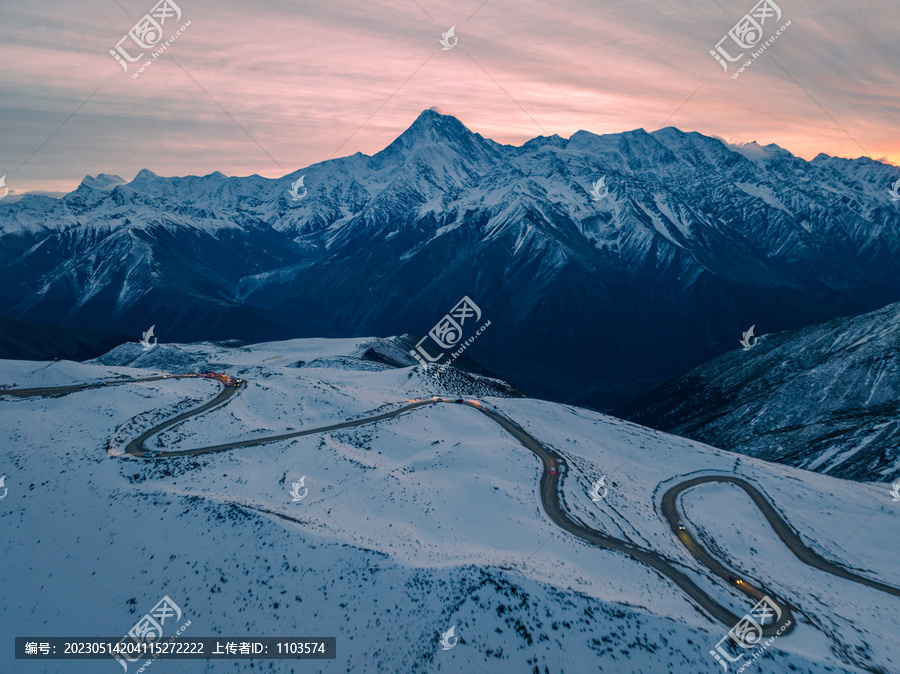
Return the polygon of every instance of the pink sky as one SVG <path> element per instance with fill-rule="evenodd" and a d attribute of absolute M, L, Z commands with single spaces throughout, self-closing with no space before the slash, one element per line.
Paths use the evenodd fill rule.
<path fill-rule="evenodd" d="M 423 109 L 435 106 L 488 138 L 515 145 L 540 134 L 570 135 L 578 130 L 606 133 L 668 125 L 736 142 L 775 143 L 808 160 L 820 152 L 845 157 L 867 156 L 900 164 L 899 12 L 894 3 L 775 0 L 791 26 L 735 81 L 707 53 L 755 3 L 742 0 L 587 1 L 481 0 L 438 2 L 423 0 L 267 2 L 258 5 L 230 0 L 213 3 L 176 0 L 190 26 L 139 79 L 131 79 L 108 53 L 156 0 L 91 0 L 77 5 L 50 0 L 29 6 L 5 4 L 0 25 L 2 49 L 0 171 L 12 193 L 33 190 L 72 190 L 85 174 L 114 173 L 130 180 L 142 167 L 161 175 L 224 173 L 276 177 L 333 156 L 378 152 L 400 134 Z M 459 41 L 452 50 L 441 49 L 440 35 L 454 24 Z"/>

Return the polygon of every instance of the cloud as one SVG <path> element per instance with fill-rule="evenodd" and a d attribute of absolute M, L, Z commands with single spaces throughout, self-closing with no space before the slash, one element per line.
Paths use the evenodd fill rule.
<path fill-rule="evenodd" d="M 609 1 L 600 9 L 581 0 L 554 2 L 500 0 L 435 8 L 407 0 L 274 2 L 257 5 L 225 0 L 212 5 L 178 2 L 191 26 L 136 81 L 129 78 L 108 52 L 155 2 L 128 0 L 127 12 L 89 4 L 75 13 L 61 0 L 47 0 L 38 6 L 19 4 L 5 12 L 0 37 L 17 66 L 2 71 L 4 126 L 0 171 L 22 190 L 71 190 L 85 174 L 116 173 L 129 179 L 145 166 L 160 175 L 259 174 L 273 178 L 331 157 L 383 149 L 427 107 L 456 115 L 472 130 L 500 142 L 518 144 L 543 133 L 569 136 L 580 129 L 604 133 L 666 125 L 743 142 L 775 143 L 809 159 L 822 151 L 835 156 L 878 155 L 898 164 L 900 143 L 894 129 L 900 108 L 892 46 L 900 24 L 900 15 L 888 6 L 868 5 L 864 15 L 836 0 L 823 0 L 814 6 L 779 3 L 792 25 L 737 81 L 725 74 L 708 52 L 755 2 Z M 438 39 L 453 24 L 459 41 L 455 49 L 442 50 Z"/>
<path fill-rule="evenodd" d="M 27 196 L 43 196 L 51 198 L 58 199 L 66 195 L 69 192 L 61 191 L 52 192 L 44 191 L 33 191 L 29 192 L 19 193 L 10 192 L 7 197 L 3 199 L 1 203 L 5 203 L 7 204 L 16 202 Z"/>

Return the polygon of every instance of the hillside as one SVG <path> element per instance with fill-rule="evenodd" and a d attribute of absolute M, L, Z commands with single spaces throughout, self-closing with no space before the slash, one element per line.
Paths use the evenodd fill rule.
<path fill-rule="evenodd" d="M 12 439 L 5 457 L 7 495 L 0 510 L 8 560 L 0 568 L 7 609 L 0 618 L 3 633 L 19 635 L 122 635 L 164 595 L 172 598 L 192 622 L 185 636 L 258 635 L 337 636 L 337 660 L 301 663 L 309 672 L 719 672 L 710 652 L 729 630 L 704 612 L 667 578 L 626 555 L 591 545 L 556 526 L 543 511 L 539 495 L 540 461 L 480 410 L 458 405 L 429 405 L 373 424 L 218 453 L 148 461 L 121 454 L 128 441 L 160 421 L 210 400 L 220 389 L 213 380 L 170 376 L 209 367 L 245 381 L 228 403 L 169 428 L 148 442 L 153 450 L 170 451 L 316 427 L 390 411 L 418 398 L 471 395 L 565 457 L 560 500 L 571 517 L 589 527 L 662 554 L 705 591 L 739 616 L 753 603 L 690 556 L 657 511 L 664 491 L 688 477 L 711 474 L 740 476 L 760 488 L 807 543 L 824 556 L 868 577 L 898 586 L 900 577 L 888 539 L 900 533 L 900 519 L 885 488 L 859 484 L 745 457 L 578 408 L 511 396 L 503 383 L 466 374 L 446 384 L 421 367 L 393 367 L 361 357 L 373 349 L 390 356 L 391 341 L 315 339 L 252 345 L 192 344 L 127 353 L 128 344 L 92 363 L 2 361 L 0 379 L 13 389 L 115 380 L 122 383 L 56 397 L 0 398 L 0 424 Z M 792 556 L 742 491 L 728 484 L 694 487 L 680 497 L 690 529 L 722 562 L 796 606 L 796 629 L 776 639 L 757 663 L 761 671 L 828 672 L 891 671 L 900 654 L 893 631 L 900 614 L 897 598 L 811 568 Z M 294 671 L 291 661 L 185 661 L 154 663 L 154 670 L 187 672 Z M 122 671 L 114 662 L 2 662 L 3 671 L 56 673 Z M 593 503 L 587 489 L 603 475 L 609 492 Z M 455 624 L 458 645 L 442 651 L 439 636 Z M 304 475 L 308 495 L 295 503 L 289 489 Z M 119 364 L 136 358 L 148 358 L 140 369 Z M 161 373 L 171 378 L 130 383 Z"/>
<path fill-rule="evenodd" d="M 743 454 L 851 480 L 894 483 L 900 476 L 900 401 L 900 304 L 895 303 L 873 312 L 850 318 L 838 319 L 796 331 L 765 335 L 751 351 L 733 350 L 660 387 L 619 411 L 636 422 Z"/>

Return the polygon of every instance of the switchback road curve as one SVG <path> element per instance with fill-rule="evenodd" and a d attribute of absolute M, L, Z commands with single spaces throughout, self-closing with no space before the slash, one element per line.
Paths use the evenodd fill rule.
<path fill-rule="evenodd" d="M 731 572 L 714 558 L 688 531 L 678 529 L 679 515 L 677 507 L 678 496 L 686 490 L 705 483 L 720 482 L 733 484 L 744 490 L 762 513 L 772 528 L 784 544 L 799 560 L 812 567 L 828 573 L 896 596 L 900 596 L 900 589 L 882 583 L 857 574 L 840 565 L 826 559 L 805 544 L 797 533 L 758 489 L 748 482 L 740 478 L 724 475 L 708 475 L 693 478 L 673 486 L 664 494 L 661 509 L 664 516 L 675 534 L 682 542 L 691 554 L 713 572 L 727 580 Z M 752 597 L 762 598 L 753 593 L 752 586 L 738 588 Z"/>
<path fill-rule="evenodd" d="M 125 451 L 134 456 L 141 457 L 145 455 L 144 442 L 150 437 L 184 420 L 224 404 L 239 391 L 243 380 L 233 380 L 223 375 L 208 375 L 204 377 L 221 384 L 222 390 L 218 395 L 203 405 L 171 418 L 145 432 L 133 440 L 126 446 Z M 59 397 L 86 390 L 128 384 L 148 382 L 170 379 L 197 378 L 197 374 L 186 374 L 184 375 L 160 375 L 142 378 L 128 378 L 85 384 L 52 387 L 17 389 L 0 389 L 0 396 L 8 395 L 21 398 L 36 397 Z"/>
<path fill-rule="evenodd" d="M 125 452 L 138 457 L 142 457 L 149 454 L 144 446 L 144 442 L 149 438 L 165 429 L 192 417 L 224 404 L 240 390 L 242 382 L 235 385 L 226 385 L 222 378 L 212 376 L 211 380 L 219 382 L 223 387 L 219 394 L 205 404 L 171 418 L 146 431 L 129 443 L 125 448 Z"/>
<path fill-rule="evenodd" d="M 686 575 L 676 568 L 674 561 L 656 552 L 610 536 L 584 526 L 571 519 L 561 506 L 558 490 L 559 478 L 566 470 L 566 465 L 560 455 L 543 444 L 509 419 L 477 405 L 478 409 L 499 425 L 542 460 L 543 472 L 540 482 L 540 496 L 545 512 L 558 526 L 578 537 L 600 547 L 622 552 L 649 566 L 671 580 L 714 618 L 725 625 L 732 627 L 738 623 L 741 618 L 719 603 L 698 586 Z M 785 634 L 793 630 L 795 623 L 789 606 L 770 594 L 768 598 L 780 608 L 780 616 L 776 622 L 762 627 L 762 636 L 773 636 L 779 633 Z"/>
<path fill-rule="evenodd" d="M 150 437 L 163 429 L 209 408 L 204 406 L 178 416 L 177 421 L 170 420 L 150 429 L 129 444 L 126 448 L 126 452 L 136 457 L 143 458 L 163 458 L 185 456 L 193 456 L 226 451 L 238 448 L 255 446 L 320 433 L 343 429 L 372 423 L 397 416 L 410 410 L 426 405 L 433 404 L 433 400 L 424 400 L 411 403 L 393 411 L 374 416 L 339 423 L 331 425 L 286 433 L 282 434 L 237 441 L 223 444 L 190 449 L 161 452 L 153 452 L 152 456 L 144 449 L 143 442 Z"/>

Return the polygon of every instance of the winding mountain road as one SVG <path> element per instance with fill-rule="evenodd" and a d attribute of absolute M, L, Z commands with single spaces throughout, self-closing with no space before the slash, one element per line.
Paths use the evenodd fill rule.
<path fill-rule="evenodd" d="M 734 626 L 741 618 L 719 603 L 698 586 L 686 575 L 676 568 L 675 562 L 659 553 L 607 535 L 582 525 L 571 519 L 561 506 L 558 489 L 560 475 L 566 471 L 566 464 L 561 456 L 543 444 L 509 419 L 478 405 L 481 411 L 541 459 L 544 467 L 540 482 L 540 492 L 542 504 L 546 513 L 560 527 L 578 537 L 595 545 L 624 553 L 649 566 L 672 581 L 712 616 L 725 625 Z M 779 606 L 781 615 L 777 621 L 763 627 L 763 636 L 773 636 L 783 627 L 782 635 L 793 630 L 794 622 L 790 608 L 769 593 L 769 598 Z"/>
<path fill-rule="evenodd" d="M 593 545 L 623 553 L 652 568 L 673 582 L 712 617 L 727 626 L 734 626 L 742 619 L 713 598 L 677 567 L 678 563 L 657 552 L 590 528 L 572 519 L 562 506 L 559 491 L 559 479 L 568 470 L 564 458 L 507 417 L 486 408 L 479 401 L 437 397 L 412 401 L 397 409 L 377 415 L 304 430 L 191 449 L 151 453 L 143 447 L 146 440 L 166 428 L 226 403 L 242 387 L 226 385 L 222 377 L 223 391 L 207 403 L 169 419 L 141 434 L 126 446 L 126 453 L 134 457 L 156 459 L 207 454 L 260 445 L 309 435 L 365 425 L 392 418 L 424 406 L 441 403 L 461 404 L 476 409 L 499 426 L 540 459 L 544 467 L 540 480 L 540 497 L 542 505 L 549 518 L 562 529 Z M 673 486 L 664 494 L 661 509 L 673 532 L 695 559 L 740 591 L 757 601 L 766 596 L 777 606 L 780 614 L 775 622 L 761 627 L 763 636 L 783 635 L 793 630 L 795 623 L 790 606 L 762 588 L 758 588 L 744 580 L 737 581 L 735 574 L 709 553 L 689 532 L 679 527 L 681 516 L 678 510 L 678 496 L 686 490 L 705 483 L 722 482 L 734 484 L 745 490 L 790 551 L 806 564 L 836 576 L 900 597 L 900 590 L 854 573 L 824 558 L 803 543 L 800 537 L 759 490 L 744 480 L 730 476 L 707 475 L 690 479 Z M 27 397 L 38 395 L 61 395 L 90 388 L 171 378 L 193 377 L 197 375 L 170 375 L 104 383 L 39 389 L 0 390 L 0 394 Z"/>
<path fill-rule="evenodd" d="M 728 580 L 728 575 L 733 573 L 717 561 L 689 532 L 678 530 L 678 523 L 680 518 L 677 506 L 678 496 L 686 490 L 699 485 L 714 482 L 734 484 L 744 490 L 762 513 L 772 528 L 786 546 L 799 560 L 812 567 L 828 573 L 875 589 L 896 596 L 900 596 L 900 589 L 885 584 L 854 573 L 843 566 L 826 559 L 804 543 L 798 534 L 759 490 L 744 479 L 725 475 L 708 475 L 693 478 L 671 487 L 663 496 L 661 510 L 673 531 L 692 555 L 716 574 Z M 738 587 L 751 596 L 759 598 L 745 587 Z"/>
<path fill-rule="evenodd" d="M 162 458 L 197 455 L 221 452 L 244 447 L 250 447 L 309 435 L 343 429 L 371 423 L 394 417 L 421 406 L 432 404 L 431 399 L 412 403 L 393 411 L 374 416 L 339 423 L 331 425 L 287 433 L 231 442 L 223 444 L 189 449 L 154 453 L 150 457 L 144 448 L 143 442 L 163 429 L 209 408 L 204 405 L 205 409 L 198 408 L 180 415 L 175 422 L 171 420 L 150 429 L 126 447 L 126 452 L 140 458 Z"/>
<path fill-rule="evenodd" d="M 133 378 L 127 378 L 103 382 L 63 386 L 19 389 L 6 389 L 0 388 L 0 396 L 8 395 L 21 398 L 34 397 L 57 397 L 91 389 L 128 384 L 155 381 L 166 379 L 194 378 L 198 375 L 190 374 L 188 375 L 161 375 L 137 379 Z"/>
<path fill-rule="evenodd" d="M 133 456 L 142 457 L 146 455 L 147 451 L 144 447 L 144 442 L 150 437 L 180 422 L 226 403 L 240 390 L 241 385 L 226 386 L 222 379 L 217 377 L 211 379 L 223 385 L 223 389 L 217 396 L 201 406 L 185 412 L 169 419 L 145 432 L 133 440 L 126 446 L 125 451 Z"/>

